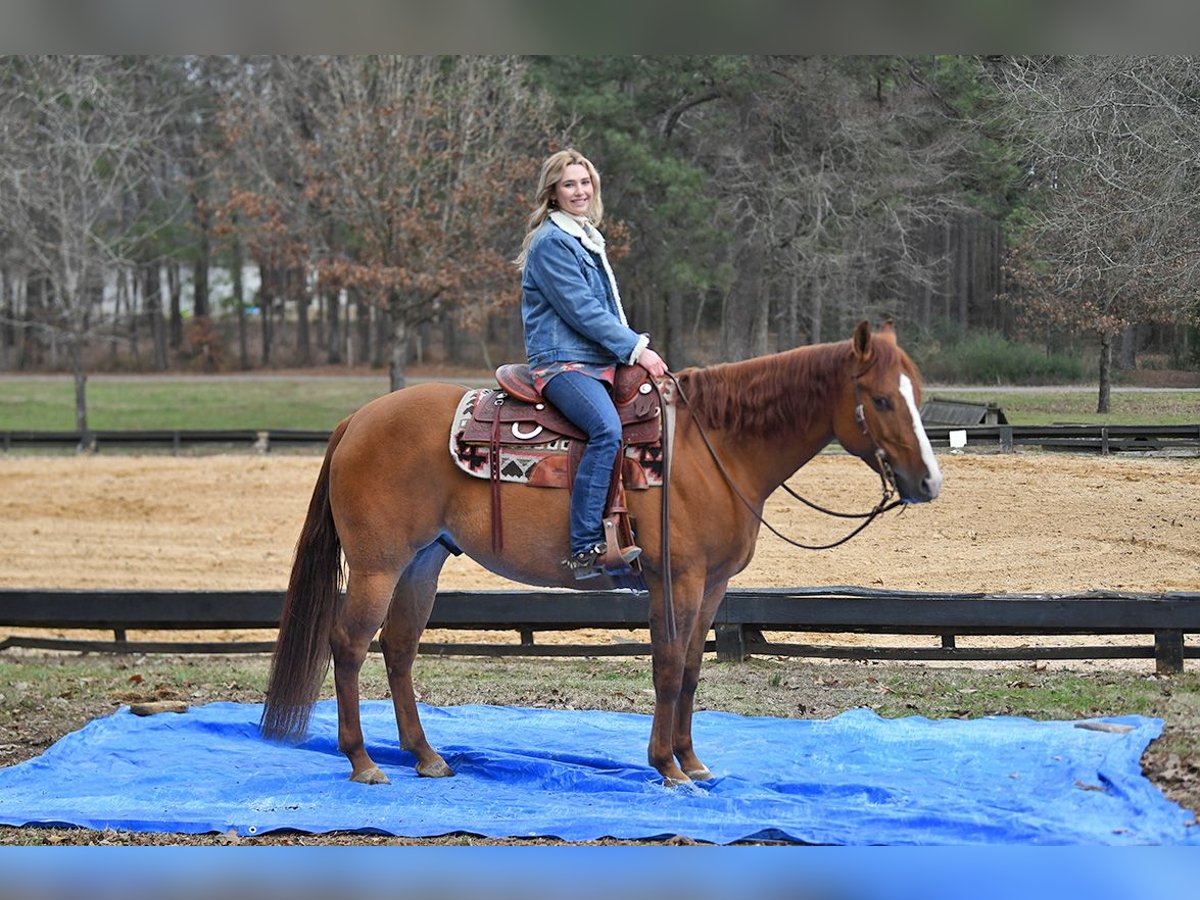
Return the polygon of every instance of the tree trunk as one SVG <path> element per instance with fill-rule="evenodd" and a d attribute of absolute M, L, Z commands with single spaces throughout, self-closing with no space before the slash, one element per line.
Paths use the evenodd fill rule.
<path fill-rule="evenodd" d="M 167 266 L 168 284 L 170 297 L 169 320 L 169 345 L 171 349 L 178 351 L 182 345 L 182 338 L 183 328 L 182 324 L 181 293 L 182 289 L 180 267 L 177 261 L 172 260 Z"/>
<path fill-rule="evenodd" d="M 201 203 L 195 202 L 195 223 L 199 232 L 196 247 L 198 255 L 193 268 L 193 315 L 197 318 L 209 317 L 211 313 L 210 305 L 208 272 L 211 252 L 208 215 Z"/>
<path fill-rule="evenodd" d="M 298 366 L 310 366 L 312 362 L 312 350 L 311 346 L 309 312 L 310 301 L 305 280 L 303 268 L 296 268 L 289 271 L 288 280 L 291 289 L 290 293 L 294 294 L 297 312 L 297 351 L 296 355 Z"/>
<path fill-rule="evenodd" d="M 74 388 L 76 431 L 80 434 L 79 452 L 89 452 L 95 445 L 88 425 L 87 399 L 86 394 L 87 376 L 84 366 L 82 338 L 78 335 L 72 335 L 69 339 L 69 353 L 72 371 Z"/>
<path fill-rule="evenodd" d="M 942 301 L 942 314 L 943 320 L 947 325 L 951 320 L 951 314 L 950 305 L 954 292 L 955 259 L 953 253 L 952 235 L 953 225 L 951 219 L 947 217 L 942 226 L 942 255 L 943 275 L 941 291 Z"/>
<path fill-rule="evenodd" d="M 441 315 L 441 338 L 443 349 L 443 362 L 457 365 L 462 364 L 462 350 L 458 336 L 462 327 L 456 316 L 450 313 Z"/>
<path fill-rule="evenodd" d="M 129 338 L 134 360 L 137 361 L 137 345 L 138 341 L 137 326 L 133 303 L 128 296 L 129 292 L 127 273 L 123 267 L 118 269 L 115 289 L 114 312 L 114 327 L 113 332 L 109 339 L 109 361 L 111 366 L 116 364 L 118 353 L 118 343 L 117 330 L 120 326 L 123 305 L 128 311 L 129 319 Z"/>
<path fill-rule="evenodd" d="M 755 306 L 754 313 L 752 339 L 749 354 L 752 357 L 764 355 L 769 351 L 770 323 L 770 312 L 771 308 L 769 282 L 765 277 L 760 283 L 758 300 Z"/>
<path fill-rule="evenodd" d="M 340 292 L 332 287 L 326 287 L 324 291 L 327 327 L 326 343 L 328 363 L 336 365 L 342 363 L 342 341 Z"/>
<path fill-rule="evenodd" d="M 146 312 L 149 318 L 154 351 L 154 365 L 156 370 L 163 371 L 168 367 L 166 324 L 163 319 L 160 267 L 158 263 L 146 263 L 142 269 L 143 291 Z"/>
<path fill-rule="evenodd" d="M 259 306 L 261 333 L 261 360 L 264 365 L 271 365 L 273 346 L 273 337 L 272 318 L 274 302 L 274 285 L 275 281 L 274 270 L 267 266 L 260 265 L 260 289 Z"/>
<path fill-rule="evenodd" d="M 809 343 L 814 344 L 821 343 L 823 339 L 823 305 L 825 286 L 825 280 L 819 275 L 813 279 L 810 300 L 809 325 Z"/>
<path fill-rule="evenodd" d="M 389 300 L 391 324 L 388 349 L 390 390 L 394 391 L 404 388 L 406 384 L 405 372 L 408 338 L 408 328 L 398 297 L 394 293 Z"/>
<path fill-rule="evenodd" d="M 359 290 L 352 289 L 347 300 L 352 300 L 356 311 L 356 345 L 355 360 L 361 364 L 368 365 L 373 364 L 372 353 L 371 328 L 373 309 L 371 305 Z"/>
<path fill-rule="evenodd" d="M 731 361 L 745 359 L 759 354 L 759 349 L 764 314 L 762 307 L 766 301 L 765 281 L 768 277 L 761 252 L 751 248 L 744 257 L 742 271 L 750 274 L 726 296 L 722 313 L 722 358 Z"/>
<path fill-rule="evenodd" d="M 678 371 L 690 364 L 690 356 L 685 345 L 685 335 L 684 306 L 682 294 L 678 289 L 665 291 L 664 300 L 666 311 L 666 331 L 661 346 L 665 351 L 665 359 L 669 367 L 674 371 Z"/>
<path fill-rule="evenodd" d="M 14 336 L 12 325 L 14 320 L 11 293 L 12 288 L 11 279 L 8 271 L 0 266 L 0 371 L 10 371 L 12 367 Z"/>
<path fill-rule="evenodd" d="M 383 367 L 392 328 L 391 323 L 391 316 L 386 306 L 375 306 L 372 311 L 375 323 L 374 340 L 372 346 L 371 365 L 376 368 Z"/>
<path fill-rule="evenodd" d="M 206 318 L 210 316 L 209 301 L 208 272 L 208 261 L 206 248 L 202 248 L 202 258 L 193 265 L 193 314 L 195 318 Z"/>
<path fill-rule="evenodd" d="M 781 324 L 779 338 L 779 349 L 787 349 L 797 346 L 799 342 L 799 312 L 801 288 L 799 275 L 792 273 L 787 276 L 787 294 L 781 317 Z"/>
<path fill-rule="evenodd" d="M 970 269 L 969 234 L 966 219 L 960 219 L 958 226 L 958 250 L 956 257 L 957 322 L 960 333 L 965 335 L 969 325 L 969 283 Z"/>
<path fill-rule="evenodd" d="M 231 274 L 233 301 L 235 305 L 237 320 L 239 355 L 239 368 L 244 371 L 250 369 L 248 334 L 243 278 L 244 256 L 240 237 L 235 233 L 232 240 L 231 257 Z"/>
<path fill-rule="evenodd" d="M 1110 410 L 1111 378 L 1112 362 L 1112 346 L 1113 334 L 1107 331 L 1100 332 L 1099 383 L 1099 392 L 1097 410 L 1097 414 L 1107 414 Z"/>

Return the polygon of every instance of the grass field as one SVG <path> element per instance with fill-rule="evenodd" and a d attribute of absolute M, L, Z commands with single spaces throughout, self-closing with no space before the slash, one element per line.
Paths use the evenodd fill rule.
<path fill-rule="evenodd" d="M 186 429 L 330 429 L 347 414 L 388 390 L 386 375 L 362 377 L 143 377 L 92 377 L 88 385 L 89 425 L 96 430 Z M 1200 392 L 1184 390 L 1147 391 L 1114 389 L 1110 414 L 1095 414 L 1096 391 L 1076 387 L 1023 390 L 961 391 L 929 388 L 927 395 L 999 403 L 1011 424 L 1038 425 L 1058 423 L 1164 425 L 1200 423 Z M 74 389 L 69 377 L 0 377 L 0 430 L 74 431 Z"/>
<path fill-rule="evenodd" d="M 258 379 L 204 378 L 93 378 L 88 385 L 89 426 L 98 430 L 189 429 L 331 429 L 343 417 L 388 390 L 386 375 L 375 378 L 280 378 Z M 71 430 L 75 429 L 73 384 L 67 379 L 10 378 L 0 380 L 0 430 Z"/>
<path fill-rule="evenodd" d="M 1114 388 L 1110 400 L 1110 413 L 1096 414 L 1097 390 L 1047 388 L 1016 391 L 1000 388 L 988 392 L 930 389 L 926 393 L 930 396 L 979 402 L 994 402 L 1002 408 L 1010 424 L 1023 425 L 1046 425 L 1063 423 L 1109 425 L 1174 425 L 1200 423 L 1200 390 L 1146 390 Z"/>

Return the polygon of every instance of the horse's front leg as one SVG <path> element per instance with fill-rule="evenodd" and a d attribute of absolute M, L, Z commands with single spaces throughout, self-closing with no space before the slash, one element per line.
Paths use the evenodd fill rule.
<path fill-rule="evenodd" d="M 650 626 L 651 633 L 655 705 L 647 760 L 663 777 L 666 787 L 690 783 L 692 779 L 676 762 L 675 746 L 679 704 L 683 689 L 687 651 L 697 619 L 702 591 L 698 588 L 689 591 L 684 584 L 676 582 L 674 593 L 676 636 L 669 641 L 665 632 L 661 588 L 657 585 L 652 586 Z"/>
<path fill-rule="evenodd" d="M 351 570 L 348 581 L 346 601 L 333 626 L 331 640 L 338 714 L 338 746 L 352 764 L 351 780 L 369 784 L 388 783 L 388 778 L 377 766 L 365 750 L 360 714 L 359 674 L 372 640 L 387 612 L 396 582 L 396 574 L 382 573 L 361 574 Z"/>
<path fill-rule="evenodd" d="M 417 758 L 415 769 L 419 775 L 430 777 L 450 776 L 455 774 L 442 757 L 429 744 L 420 721 L 412 677 L 412 667 L 418 651 L 419 638 L 427 623 L 436 597 L 437 579 L 449 552 L 438 542 L 419 552 L 400 579 L 380 637 L 397 721 L 401 749 L 411 751 Z"/>
<path fill-rule="evenodd" d="M 687 646 L 680 695 L 676 705 L 673 740 L 673 750 L 680 767 L 692 781 L 708 780 L 713 777 L 709 769 L 697 756 L 694 750 L 692 727 L 695 693 L 698 685 L 703 658 L 704 645 L 717 610 L 726 592 L 727 582 L 722 582 L 707 589 Z"/>

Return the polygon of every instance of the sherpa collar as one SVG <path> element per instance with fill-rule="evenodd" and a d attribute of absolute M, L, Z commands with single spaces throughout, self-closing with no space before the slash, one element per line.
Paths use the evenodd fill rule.
<path fill-rule="evenodd" d="M 603 235 L 585 219 L 573 216 L 559 209 L 550 211 L 550 219 L 565 232 L 580 240 L 584 247 L 600 257 L 616 304 L 619 318 L 622 325 L 628 325 L 615 277 L 606 255 Z"/>

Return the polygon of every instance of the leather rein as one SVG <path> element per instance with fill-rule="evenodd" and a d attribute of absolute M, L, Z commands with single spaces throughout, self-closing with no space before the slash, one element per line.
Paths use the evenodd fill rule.
<path fill-rule="evenodd" d="M 870 366 L 855 375 L 856 420 L 873 447 L 881 482 L 881 499 L 872 510 L 865 513 L 843 513 L 830 510 L 804 498 L 786 484 L 781 485 L 788 494 L 812 509 L 834 517 L 864 520 L 846 536 L 827 544 L 815 545 L 806 544 L 785 536 L 763 518 L 737 485 L 717 453 L 701 423 L 696 418 L 692 420 L 725 482 L 757 521 L 786 543 L 801 549 L 818 550 L 832 549 L 847 542 L 860 533 L 880 515 L 904 504 L 901 499 L 895 499 L 897 492 L 894 474 L 883 450 L 870 432 L 860 394 L 859 379 L 870 370 Z M 668 540 L 667 491 L 664 486 L 662 535 L 666 578 L 669 586 Z M 682 403 L 688 405 L 687 398 L 675 374 L 668 372 L 667 376 L 673 384 Z"/>

